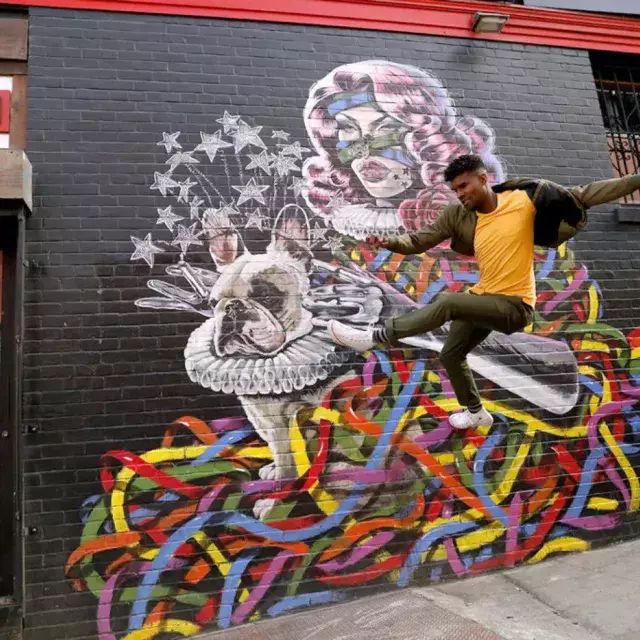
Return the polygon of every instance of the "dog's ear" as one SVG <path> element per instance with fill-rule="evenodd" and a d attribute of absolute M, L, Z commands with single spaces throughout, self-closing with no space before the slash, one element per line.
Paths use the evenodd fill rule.
<path fill-rule="evenodd" d="M 308 220 L 305 212 L 299 205 L 291 204 L 281 208 L 273 228 L 271 242 L 267 251 L 278 250 L 285 251 L 295 258 L 303 260 L 309 260 L 313 257 L 310 248 L 310 229 Z"/>
<path fill-rule="evenodd" d="M 208 243 L 210 254 L 218 268 L 231 264 L 237 260 L 245 251 L 244 244 L 237 230 L 233 225 L 228 215 L 220 210 L 212 209 L 206 209 L 203 215 L 202 221 L 203 231 Z"/>

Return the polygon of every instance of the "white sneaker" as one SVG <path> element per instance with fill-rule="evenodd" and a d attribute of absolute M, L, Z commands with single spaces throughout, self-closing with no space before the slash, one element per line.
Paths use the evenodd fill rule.
<path fill-rule="evenodd" d="M 327 330 L 330 337 L 334 343 L 354 350 L 360 352 L 365 352 L 374 348 L 375 342 L 373 339 L 373 329 L 358 329 L 334 320 L 330 320 L 327 325 Z"/>
<path fill-rule="evenodd" d="M 449 417 L 449 423 L 454 429 L 463 430 L 484 426 L 491 426 L 493 423 L 493 416 L 483 408 L 479 412 L 473 413 L 468 410 L 454 414 Z"/>

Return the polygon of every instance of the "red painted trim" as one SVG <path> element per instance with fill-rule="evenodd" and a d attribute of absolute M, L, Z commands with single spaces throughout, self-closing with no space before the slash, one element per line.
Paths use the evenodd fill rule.
<path fill-rule="evenodd" d="M 0 133 L 9 133 L 10 129 L 11 94 L 11 91 L 7 90 L 0 90 Z"/>
<path fill-rule="evenodd" d="M 194 16 L 341 27 L 445 36 L 572 48 L 640 53 L 640 19 L 478 1 L 474 0 L 185 0 L 181 3 L 169 0 L 1 0 L 2 4 L 70 9 Z M 501 34 L 475 34 L 471 30 L 474 13 L 481 10 L 508 13 L 510 20 Z"/>

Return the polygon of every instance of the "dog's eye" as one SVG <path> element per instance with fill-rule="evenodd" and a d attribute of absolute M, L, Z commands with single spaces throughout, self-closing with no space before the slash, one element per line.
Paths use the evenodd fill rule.
<path fill-rule="evenodd" d="M 252 289 L 250 293 L 250 298 L 254 300 L 269 310 L 272 314 L 277 314 L 282 311 L 285 303 L 285 297 L 282 291 L 271 282 L 257 278 L 252 281 Z"/>

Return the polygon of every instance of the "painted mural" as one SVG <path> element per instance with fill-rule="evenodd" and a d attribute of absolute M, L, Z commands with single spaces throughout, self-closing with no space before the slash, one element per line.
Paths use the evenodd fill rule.
<path fill-rule="evenodd" d="M 243 411 L 228 417 L 178 415 L 149 451 L 105 450 L 99 474 L 102 490 L 82 504 L 83 536 L 65 567 L 75 588 L 95 595 L 98 636 L 103 640 L 183 637 L 346 598 L 354 587 L 382 585 L 402 587 L 414 580 L 433 581 L 541 560 L 554 553 L 586 550 L 602 531 L 610 531 L 640 506 L 640 418 L 638 414 L 640 330 L 626 335 L 606 324 L 602 292 L 570 245 L 536 254 L 538 308 L 532 325 L 522 334 L 492 337 L 470 357 L 486 406 L 497 418 L 492 428 L 452 433 L 446 417 L 459 408 L 438 358 L 447 330 L 409 340 L 405 348 L 359 355 L 333 345 L 324 329 L 331 318 L 366 326 L 434 299 L 439 293 L 465 290 L 477 280 L 476 264 L 442 246 L 426 255 L 406 257 L 370 250 L 361 242 L 367 234 L 409 231 L 431 221 L 454 197 L 442 180 L 443 167 L 458 154 L 473 152 L 483 155 L 496 182 L 506 175 L 490 126 L 475 118 L 460 115 L 439 79 L 424 70 L 384 61 L 367 61 L 337 68 L 311 87 L 303 116 L 309 139 L 299 140 L 227 110 L 213 118 L 211 129 L 194 140 L 179 131 L 166 132 L 158 143 L 167 161 L 154 175 L 150 190 L 161 199 L 156 224 L 133 235 L 132 261 L 149 270 L 148 293 L 135 302 L 142 310 L 154 310 L 169 322 L 179 314 L 199 321 L 184 341 L 185 375 L 204 392 L 237 399 Z"/>

